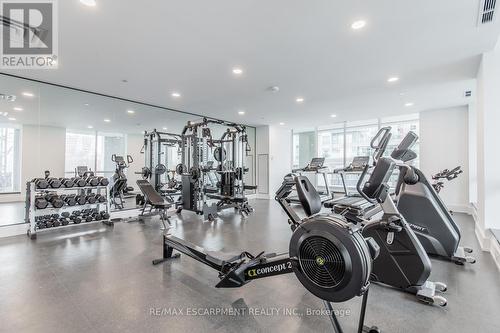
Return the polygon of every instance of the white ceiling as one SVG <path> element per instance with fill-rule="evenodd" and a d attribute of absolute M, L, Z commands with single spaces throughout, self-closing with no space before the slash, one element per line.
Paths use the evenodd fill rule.
<path fill-rule="evenodd" d="M 480 54 L 494 47 L 500 29 L 498 21 L 477 28 L 479 0 L 399 0 L 301 1 L 279 0 L 257 2 L 251 0 L 183 1 L 98 1 L 95 8 L 84 7 L 78 0 L 59 1 L 59 70 L 8 71 L 8 73 L 206 115 L 255 125 L 285 122 L 287 126 L 312 126 L 334 121 L 329 114 L 338 114 L 336 121 L 411 112 L 430 108 L 466 104 L 464 90 L 473 88 Z M 351 23 L 359 19 L 367 20 L 367 27 L 358 31 L 351 30 Z M 230 70 L 235 66 L 241 66 L 244 70 L 242 77 L 235 77 Z M 386 79 L 394 74 L 401 78 L 396 84 L 387 84 Z M 277 94 L 265 90 L 273 84 L 281 88 Z M 182 92 L 182 98 L 175 100 L 169 95 L 173 91 Z M 294 100 L 302 95 L 306 101 L 299 105 Z M 245 117 L 236 114 L 241 108 L 246 111 Z M 406 102 L 416 103 L 414 107 L 403 107 Z"/>

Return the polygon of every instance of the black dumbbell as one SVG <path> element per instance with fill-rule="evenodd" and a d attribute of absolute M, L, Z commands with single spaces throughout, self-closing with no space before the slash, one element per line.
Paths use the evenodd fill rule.
<path fill-rule="evenodd" d="M 106 197 L 104 195 L 100 194 L 96 194 L 96 201 L 100 203 L 102 203 L 106 202 Z"/>
<path fill-rule="evenodd" d="M 59 227 L 61 224 L 61 222 L 57 219 L 52 219 L 53 228 L 54 227 Z"/>
<path fill-rule="evenodd" d="M 47 180 L 43 178 L 36 178 L 31 181 L 34 182 L 37 189 L 45 189 L 49 187 L 49 184 Z"/>
<path fill-rule="evenodd" d="M 64 201 L 56 194 L 58 193 L 50 193 L 45 195 L 45 200 L 46 200 L 55 208 L 59 208 L 63 207 L 64 203 Z"/>
<path fill-rule="evenodd" d="M 100 213 L 96 212 L 95 212 L 91 214 L 93 215 L 92 216 L 95 221 L 99 221 L 102 220 L 102 215 Z"/>
<path fill-rule="evenodd" d="M 61 195 L 60 198 L 69 206 L 75 206 L 77 202 L 76 201 L 75 195 Z"/>
<path fill-rule="evenodd" d="M 80 224 L 82 221 L 80 217 L 78 216 L 71 216 L 70 219 L 74 224 Z"/>
<path fill-rule="evenodd" d="M 86 182 L 88 186 L 97 186 L 99 185 L 99 181 L 98 177 L 93 176 L 89 176 L 88 178 L 87 176 Z"/>
<path fill-rule="evenodd" d="M 82 215 L 82 221 L 85 222 L 91 222 L 93 219 L 92 215 L 88 215 L 84 214 L 86 215 Z"/>
<path fill-rule="evenodd" d="M 47 200 L 43 197 L 40 196 L 35 198 L 35 207 L 38 209 L 43 209 L 47 208 L 48 204 L 49 204 Z"/>
<path fill-rule="evenodd" d="M 74 177 L 70 179 L 74 182 L 74 186 L 81 187 L 85 187 L 86 185 L 86 180 L 84 178 L 78 177 Z"/>
<path fill-rule="evenodd" d="M 101 214 L 102 220 L 108 220 L 110 217 L 109 213 L 108 213 L 104 211 L 103 211 L 99 214 Z"/>
<path fill-rule="evenodd" d="M 71 214 L 68 212 L 62 212 L 61 215 L 61 217 L 65 218 L 69 218 Z"/>
<path fill-rule="evenodd" d="M 96 199 L 96 195 L 91 193 L 92 194 L 87 195 L 86 198 L 86 202 L 90 204 L 92 204 L 96 203 L 97 197 Z"/>
<path fill-rule="evenodd" d="M 84 195 L 76 195 L 75 198 L 77 204 L 80 205 L 84 205 L 87 201 L 86 196 Z"/>
<path fill-rule="evenodd" d="M 60 188 L 62 185 L 61 181 L 57 178 L 47 178 L 48 183 L 50 188 Z"/>
<path fill-rule="evenodd" d="M 60 217 L 59 221 L 62 226 L 65 226 L 69 224 L 70 220 L 67 218 L 63 218 L 65 217 L 61 218 Z"/>
<path fill-rule="evenodd" d="M 109 184 L 109 179 L 105 177 L 98 177 L 99 183 L 99 185 L 104 186 L 110 185 Z"/>
<path fill-rule="evenodd" d="M 37 223 L 36 226 L 37 229 L 45 229 L 47 227 L 45 222 L 41 221 Z"/>
<path fill-rule="evenodd" d="M 50 228 L 53 227 L 53 223 L 51 219 L 49 219 L 45 221 L 46 228 Z"/>
<path fill-rule="evenodd" d="M 69 178 L 59 178 L 59 179 L 61 182 L 62 186 L 68 188 L 72 188 L 75 184 L 73 180 Z"/>

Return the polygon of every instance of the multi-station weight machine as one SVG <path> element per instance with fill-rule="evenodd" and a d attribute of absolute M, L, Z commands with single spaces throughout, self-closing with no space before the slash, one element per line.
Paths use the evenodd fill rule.
<path fill-rule="evenodd" d="M 214 220 L 220 211 L 233 207 L 246 217 L 252 210 L 245 195 L 245 190 L 255 190 L 256 186 L 245 185 L 244 176 L 249 170 L 245 165 L 246 157 L 250 151 L 246 129 L 243 125 L 205 118 L 200 120 L 188 122 L 180 135 L 154 131 L 145 133 L 143 153 L 145 154 L 145 166 L 141 172 L 143 178 L 149 180 L 155 189 L 171 202 L 175 204 L 178 212 L 185 210 L 192 211 L 204 216 L 208 220 Z M 214 139 L 211 126 L 220 126 L 225 129 L 219 139 Z M 181 160 L 172 171 L 168 168 L 177 158 L 172 158 L 173 149 Z M 173 199 L 177 196 L 177 202 Z"/>

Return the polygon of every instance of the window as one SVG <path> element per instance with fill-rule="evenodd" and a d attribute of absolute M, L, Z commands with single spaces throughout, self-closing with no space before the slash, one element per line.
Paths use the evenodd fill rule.
<path fill-rule="evenodd" d="M 20 129 L 16 127 L 7 125 L 0 125 L 0 193 L 11 193 L 20 192 L 20 168 L 21 170 L 20 161 Z"/>
<path fill-rule="evenodd" d="M 355 156 L 373 156 L 373 150 L 370 145 L 372 139 L 381 127 L 388 126 L 392 127 L 392 136 L 385 153 L 388 156 L 410 130 L 419 135 L 419 113 L 395 117 L 390 117 L 365 121 L 346 122 L 318 128 L 313 132 L 293 133 L 293 168 L 305 166 L 312 157 L 325 157 L 325 165 L 332 171 L 339 168 L 342 168 L 350 163 Z M 342 190 L 342 184 L 339 176 L 330 174 L 328 178 L 329 185 L 333 186 L 335 190 Z M 356 185 L 359 175 L 355 174 L 345 174 L 346 185 L 352 189 Z M 411 163 L 418 167 L 418 157 L 419 149 L 418 143 L 412 148 L 417 154 L 417 159 Z M 391 181 L 397 177 L 396 172 Z M 310 154 L 316 151 L 316 154 Z"/>
<path fill-rule="evenodd" d="M 66 173 L 74 173 L 77 166 L 87 166 L 95 171 L 96 143 L 96 137 L 94 132 L 85 132 L 67 131 L 66 134 L 65 166 Z"/>
<path fill-rule="evenodd" d="M 126 140 L 123 134 L 77 131 L 67 130 L 66 135 L 65 171 L 65 172 L 73 175 L 77 166 L 86 166 L 100 174 L 108 177 L 113 174 L 115 167 L 115 163 L 111 161 L 112 154 L 125 155 L 126 149 Z"/>
<path fill-rule="evenodd" d="M 111 158 L 113 154 L 120 155 L 125 155 L 126 150 L 126 146 L 125 137 L 123 134 L 111 133 L 98 133 L 97 137 L 96 154 L 96 166 L 94 170 L 106 176 L 110 176 L 113 174 L 116 167 L 115 162 L 112 161 Z"/>

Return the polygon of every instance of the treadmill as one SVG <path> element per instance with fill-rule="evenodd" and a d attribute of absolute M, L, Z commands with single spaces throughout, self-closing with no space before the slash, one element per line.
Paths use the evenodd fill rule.
<path fill-rule="evenodd" d="M 315 157 L 311 161 L 306 167 L 298 169 L 293 169 L 292 172 L 293 173 L 300 175 L 307 173 L 322 174 L 324 183 L 325 190 L 321 191 L 317 190 L 318 194 L 320 195 L 321 203 L 327 202 L 333 198 L 333 193 L 330 191 L 327 178 L 328 167 L 324 166 L 325 158 L 321 157 Z M 301 203 L 299 199 L 297 194 L 294 195 L 290 196 L 289 195 L 286 199 L 288 203 L 296 203 L 300 204 Z"/>

